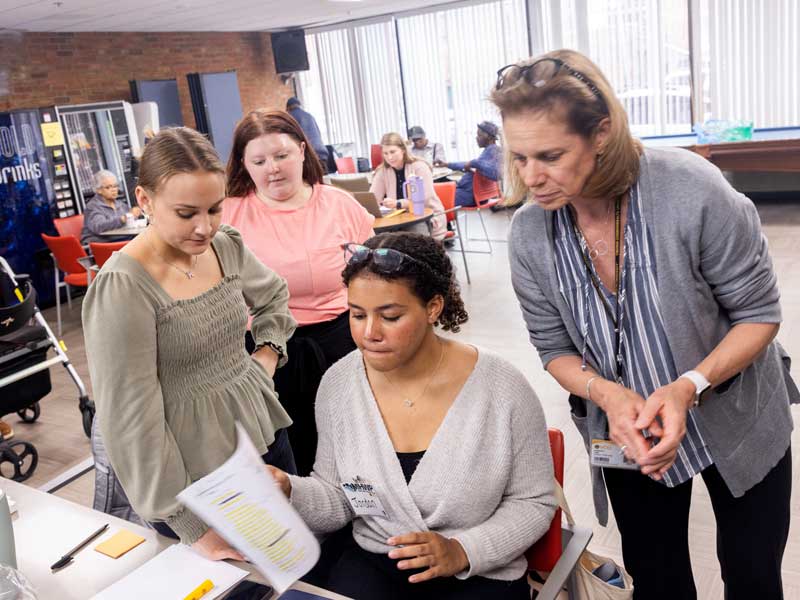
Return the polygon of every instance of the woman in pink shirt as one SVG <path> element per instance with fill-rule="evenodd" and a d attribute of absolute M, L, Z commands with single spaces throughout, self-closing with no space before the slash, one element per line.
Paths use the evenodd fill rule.
<path fill-rule="evenodd" d="M 346 263 L 341 244 L 354 241 L 360 243 L 372 236 L 373 217 L 346 191 L 322 184 L 323 169 L 319 160 L 300 126 L 290 115 L 282 111 L 256 110 L 245 116 L 237 125 L 227 169 L 228 185 L 222 220 L 239 230 L 246 245 L 266 265 L 286 279 L 290 292 L 289 308 L 299 326 L 287 345 L 288 363 L 276 372 L 274 379 L 279 399 L 293 420 L 289 433 L 299 473 L 306 475 L 311 471 L 316 451 L 317 438 L 314 414 L 314 402 L 320 379 L 329 366 L 356 348 L 349 331 L 347 293 L 340 277 Z"/>
<path fill-rule="evenodd" d="M 408 200 L 403 199 L 402 185 L 410 177 L 415 175 L 422 178 L 425 195 L 425 206 L 432 209 L 436 212 L 441 212 L 445 210 L 434 189 L 431 169 L 425 161 L 410 154 L 402 137 L 397 133 L 387 133 L 382 137 L 381 142 L 383 160 L 381 165 L 376 168 L 374 177 L 370 189 L 380 204 L 390 208 L 408 208 Z M 446 217 L 441 214 L 430 219 L 431 236 L 440 241 L 444 239 L 446 232 Z M 418 233 L 428 233 L 426 228 Z"/>

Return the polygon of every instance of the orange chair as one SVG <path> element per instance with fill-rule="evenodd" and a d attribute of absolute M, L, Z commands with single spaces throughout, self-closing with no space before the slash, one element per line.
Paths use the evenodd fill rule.
<path fill-rule="evenodd" d="M 353 174 L 357 172 L 356 170 L 355 163 L 352 157 L 344 157 L 342 158 L 336 158 L 335 160 L 337 168 L 337 172 L 341 174 Z"/>
<path fill-rule="evenodd" d="M 370 154 L 371 163 L 371 167 L 373 170 L 382 164 L 383 161 L 382 148 L 380 144 L 372 144 Z"/>
<path fill-rule="evenodd" d="M 441 214 L 445 215 L 448 223 L 455 222 L 456 231 L 448 230 L 445 236 L 444 240 L 457 240 L 459 244 L 465 268 L 465 272 L 468 284 L 471 284 L 469 272 L 457 213 L 462 207 L 455 206 L 455 202 L 456 182 L 433 183 L 435 193 L 442 203 L 445 210 Z"/>
<path fill-rule="evenodd" d="M 557 508 L 549 529 L 525 554 L 528 564 L 529 571 L 549 572 L 541 590 L 536 595 L 537 600 L 555 600 L 566 585 L 569 598 L 573 598 L 570 589 L 574 587 L 571 582 L 575 567 L 592 537 L 592 530 L 577 527 L 571 522 L 568 527 L 562 527 L 562 510 Z M 554 476 L 559 485 L 563 487 L 564 466 L 564 440 L 562 431 L 549 427 L 548 434 L 554 469 Z"/>
<path fill-rule="evenodd" d="M 467 212 L 477 212 L 479 217 L 484 234 L 484 238 L 474 238 L 487 242 L 489 248 L 488 252 L 484 250 L 468 250 L 468 252 L 485 253 L 492 253 L 491 241 L 489 237 L 481 211 L 488 209 L 497 204 L 502 200 L 502 194 L 498 182 L 497 182 L 486 177 L 476 170 L 473 170 L 473 194 L 475 201 L 475 205 L 461 207 L 465 212 L 465 234 L 468 230 Z"/>
<path fill-rule="evenodd" d="M 73 236 L 80 240 L 85 217 L 81 214 L 77 214 L 72 216 L 63 218 L 58 218 L 53 220 L 55 226 L 58 232 L 59 236 Z"/>
<path fill-rule="evenodd" d="M 115 252 L 123 248 L 128 243 L 127 239 L 126 241 L 112 242 L 107 243 L 93 242 L 89 244 L 91 253 L 98 269 L 102 267 L 111 256 Z"/>
<path fill-rule="evenodd" d="M 45 234 L 40 235 L 50 250 L 54 265 L 54 276 L 57 306 L 58 335 L 61 336 L 61 322 L 60 291 L 61 287 L 66 287 L 68 307 L 72 307 L 69 286 L 88 287 L 89 281 L 88 273 L 78 259 L 89 258 L 77 237 L 71 235 L 65 236 L 49 236 Z M 64 280 L 60 281 L 59 270 L 64 272 Z"/>

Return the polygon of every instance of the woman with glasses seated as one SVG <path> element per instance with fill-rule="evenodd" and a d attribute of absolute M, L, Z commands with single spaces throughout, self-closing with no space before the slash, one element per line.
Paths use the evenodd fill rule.
<path fill-rule="evenodd" d="M 101 235 L 105 232 L 125 226 L 128 221 L 130 215 L 135 218 L 141 217 L 141 209 L 137 206 L 130 208 L 124 198 L 118 198 L 119 192 L 119 186 L 116 175 L 110 171 L 103 169 L 94 174 L 95 190 L 95 196 L 86 206 L 84 212 L 84 222 L 81 234 L 81 243 L 85 245 L 94 242 L 111 242 L 128 240 L 132 236 L 115 236 Z"/>
<path fill-rule="evenodd" d="M 787 355 L 774 339 L 781 319 L 777 282 L 754 204 L 731 187 L 714 164 L 685 149 L 644 148 L 629 132 L 627 115 L 606 78 L 583 54 L 562 50 L 501 69 L 491 98 L 502 114 L 514 201 L 530 200 L 514 218 L 510 238 L 512 280 L 533 342 L 545 367 L 570 395 L 572 415 L 585 440 L 603 439 L 606 454 L 592 458 L 595 507 L 601 524 L 607 523 L 607 492 L 621 534 L 624 563 L 635 580 L 635 599 L 696 598 L 689 553 L 688 522 L 693 478 L 700 473 L 709 491 L 717 525 L 717 548 L 727 598 L 781 599 L 781 561 L 789 529 L 791 481 L 791 405 L 800 395 L 789 376 Z M 603 465 L 624 466 L 625 459 L 639 464 L 631 470 Z"/>
<path fill-rule="evenodd" d="M 288 363 L 275 374 L 275 383 L 279 398 L 293 420 L 289 433 L 299 473 L 305 475 L 312 470 L 317 441 L 314 414 L 314 400 L 320 380 L 327 368 L 355 348 L 348 326 L 346 292 L 341 283 L 341 274 L 344 264 L 340 244 L 350 241 L 361 242 L 373 235 L 372 226 L 374 219 L 348 192 L 322 183 L 323 169 L 302 128 L 290 115 L 282 111 L 256 110 L 245 116 L 236 127 L 231 155 L 227 166 L 228 186 L 222 220 L 240 231 L 246 245 L 263 263 L 286 279 L 290 294 L 289 307 L 299 326 L 288 344 Z M 248 349 L 253 350 L 252 339 L 248 336 Z"/>
<path fill-rule="evenodd" d="M 388 208 L 412 210 L 410 199 L 404 199 L 403 186 L 411 176 L 419 176 L 422 180 L 425 198 L 425 208 L 432 209 L 436 214 L 445 210 L 434 189 L 431 168 L 426 161 L 411 154 L 402 137 L 397 133 L 386 133 L 381 140 L 383 162 L 376 168 L 370 189 L 379 203 Z M 447 232 L 445 215 L 439 214 L 430 220 L 430 233 L 436 240 L 443 240 Z M 428 226 L 419 226 L 426 231 Z"/>
<path fill-rule="evenodd" d="M 363 245 L 347 244 L 348 263 L 343 275 L 348 292 L 351 331 L 358 348 L 326 372 L 315 403 L 320 445 L 311 477 L 293 477 L 272 469 L 283 490 L 312 530 L 321 533 L 333 532 L 353 521 L 353 541 L 335 563 L 326 587 L 355 599 L 422 598 L 530 598 L 523 552 L 547 531 L 554 513 L 553 470 L 543 412 L 535 394 L 521 373 L 498 355 L 437 335 L 435 326 L 456 333 L 467 318 L 451 263 L 442 247 L 430 237 L 406 232 L 377 235 Z"/>

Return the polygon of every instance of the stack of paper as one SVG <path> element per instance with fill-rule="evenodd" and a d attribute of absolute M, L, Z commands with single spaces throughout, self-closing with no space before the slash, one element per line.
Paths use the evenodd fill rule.
<path fill-rule="evenodd" d="M 316 564 L 320 553 L 319 543 L 280 490 L 274 480 L 268 473 L 262 459 L 241 425 L 237 423 L 238 441 L 237 448 L 229 459 L 217 469 L 188 487 L 178 495 L 178 499 L 244 555 L 280 594 Z"/>
<path fill-rule="evenodd" d="M 212 600 L 219 597 L 249 574 L 248 572 L 225 562 L 208 560 L 184 545 L 177 544 L 168 548 L 140 567 L 95 596 L 94 600 L 106 600 L 183 599 L 197 588 L 205 579 L 211 580 L 214 585 L 213 589 L 203 596 L 203 600 Z"/>

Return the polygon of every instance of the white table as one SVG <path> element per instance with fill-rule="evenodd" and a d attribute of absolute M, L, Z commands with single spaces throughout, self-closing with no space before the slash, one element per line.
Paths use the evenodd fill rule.
<path fill-rule="evenodd" d="M 145 230 L 147 223 L 146 219 L 136 219 L 133 223 L 124 225 L 126 226 L 102 232 L 100 235 L 105 237 L 118 236 L 127 236 L 134 237 Z"/>
<path fill-rule="evenodd" d="M 144 563 L 175 542 L 154 531 L 4 478 L 0 478 L 0 488 L 17 503 L 17 513 L 12 516 L 18 568 L 35 585 L 39 599 L 84 600 L 103 590 Z M 146 541 L 118 559 L 112 559 L 95 551 L 94 547 L 120 530 L 125 529 L 142 536 Z M 62 555 L 105 523 L 110 524 L 109 529 L 77 554 L 73 563 L 56 573 L 52 573 L 50 568 Z M 298 581 L 292 589 L 312 592 L 330 599 L 349 600 L 345 597 Z M 248 580 L 266 583 L 251 564 L 232 562 L 237 566 L 249 572 Z"/>

